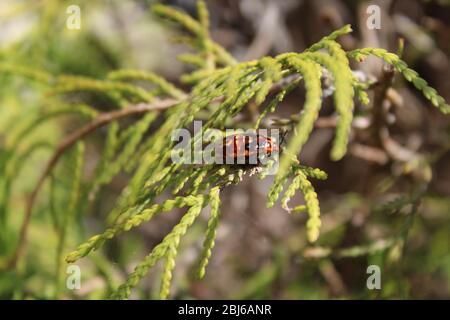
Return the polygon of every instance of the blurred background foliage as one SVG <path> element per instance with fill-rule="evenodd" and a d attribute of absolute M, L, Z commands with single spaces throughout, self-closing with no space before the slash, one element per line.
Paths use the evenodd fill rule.
<path fill-rule="evenodd" d="M 404 161 L 387 160 L 374 150 L 363 147 L 364 133 L 355 130 L 350 152 L 343 160 L 336 163 L 329 161 L 328 152 L 333 131 L 329 128 L 315 130 L 302 154 L 304 163 L 326 170 L 330 178 L 316 186 L 321 202 L 323 217 L 322 233 L 317 246 L 309 247 L 304 238 L 304 215 L 287 215 L 280 207 L 266 209 L 264 203 L 270 182 L 251 179 L 223 191 L 223 216 L 211 262 L 204 281 L 195 280 L 190 268 L 201 246 L 202 226 L 194 225 L 183 242 L 172 286 L 173 297 L 204 299 L 233 298 L 239 299 L 416 298 L 449 299 L 450 292 L 450 120 L 437 111 L 408 85 L 400 80 L 394 83 L 393 99 L 395 106 L 389 109 L 391 138 L 416 156 Z M 48 94 L 48 87 L 35 79 L 46 76 L 13 66 L 30 66 L 56 75 L 69 74 L 101 78 L 113 69 L 132 68 L 157 72 L 176 83 L 186 68 L 175 57 L 187 48 L 173 40 L 175 33 L 151 14 L 149 8 L 153 1 L 109 0 L 100 1 L 22 0 L 2 0 L 0 7 L 0 298 L 49 299 L 98 299 L 107 297 L 151 248 L 169 231 L 181 213 L 162 216 L 108 243 L 103 250 L 77 262 L 82 271 L 82 288 L 74 291 L 65 289 L 65 267 L 57 256 L 60 249 L 65 254 L 88 236 L 104 229 L 105 218 L 128 177 L 122 173 L 101 190 L 94 203 L 80 204 L 73 211 L 75 221 L 67 227 L 65 248 L 60 248 L 60 237 L 55 224 L 69 214 L 70 188 L 77 170 L 71 166 L 75 151 L 66 154 L 40 196 L 38 206 L 30 224 L 29 245 L 25 262 L 13 269 L 7 268 L 7 259 L 15 250 L 26 201 L 53 146 L 92 115 L 78 108 L 71 114 L 52 115 L 45 123 L 35 124 L 36 117 L 68 103 L 86 102 L 100 110 L 111 110 L 114 102 L 110 97 L 92 93 L 83 93 L 60 96 Z M 291 51 L 300 52 L 330 32 L 350 22 L 355 31 L 341 40 L 345 50 L 368 46 L 381 47 L 396 53 L 400 37 L 405 39 L 403 58 L 450 102 L 450 7 L 448 1 L 394 0 L 390 1 L 300 0 L 210 0 L 212 37 L 226 48 L 240 61 Z M 418 208 L 413 205 L 387 207 L 380 204 L 413 195 L 409 182 L 414 175 L 431 175 L 429 187 Z M 85 169 L 82 173 L 82 182 L 92 178 L 107 130 L 102 129 L 88 138 L 84 155 Z M 156 298 L 159 289 L 158 272 L 153 270 L 134 292 L 132 298 Z M 382 8 L 382 29 L 370 31 L 366 27 L 366 7 L 376 3 Z M 280 120 L 297 110 L 304 94 L 299 90 L 286 100 L 274 116 Z M 382 271 L 382 290 L 367 290 L 367 265 L 378 264 Z M 81 30 L 66 29 L 67 7 L 74 4 L 81 7 Z M 378 79 L 384 66 L 379 60 L 369 59 L 359 68 L 365 74 Z M 187 0 L 161 1 L 177 6 L 191 13 L 195 11 L 195 1 Z"/>

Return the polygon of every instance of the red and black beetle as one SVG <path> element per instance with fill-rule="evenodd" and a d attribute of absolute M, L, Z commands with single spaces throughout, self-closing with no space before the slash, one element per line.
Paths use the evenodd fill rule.
<path fill-rule="evenodd" d="M 270 138 L 258 133 L 247 134 L 236 134 L 228 136 L 223 139 L 223 162 L 227 164 L 241 164 L 260 165 L 262 159 L 266 158 L 279 151 L 279 147 L 275 139 Z M 245 164 L 240 162 L 245 161 Z"/>

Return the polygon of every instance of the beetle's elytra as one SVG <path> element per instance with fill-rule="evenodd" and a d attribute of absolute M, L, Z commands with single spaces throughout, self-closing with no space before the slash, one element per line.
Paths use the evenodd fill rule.
<path fill-rule="evenodd" d="M 274 139 L 265 136 L 261 134 L 256 133 L 254 134 L 237 134 L 228 136 L 223 139 L 223 151 L 224 163 L 229 163 L 238 164 L 238 158 L 245 159 L 245 164 L 252 164 L 259 165 L 262 158 L 269 157 L 274 153 L 279 151 L 278 145 Z"/>

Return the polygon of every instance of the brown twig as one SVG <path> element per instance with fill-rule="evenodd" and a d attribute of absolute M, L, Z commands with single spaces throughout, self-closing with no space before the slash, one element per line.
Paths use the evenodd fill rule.
<path fill-rule="evenodd" d="M 349 149 L 352 155 L 364 160 L 375 163 L 379 165 L 385 165 L 389 160 L 389 158 L 385 151 L 379 148 L 374 147 L 358 143 L 353 143 Z"/>
<path fill-rule="evenodd" d="M 8 263 L 8 267 L 12 268 L 16 267 L 18 262 L 25 253 L 27 232 L 34 204 L 39 193 L 47 177 L 51 172 L 64 152 L 78 141 L 82 139 L 97 129 L 116 120 L 133 115 L 141 114 L 146 112 L 163 110 L 178 104 L 181 100 L 165 99 L 148 104 L 143 103 L 131 106 L 127 108 L 119 110 L 101 114 L 91 122 L 82 127 L 69 135 L 59 143 L 54 153 L 47 163 L 38 181 L 27 202 L 25 212 L 24 219 L 21 226 L 18 245 L 16 251 Z"/>
<path fill-rule="evenodd" d="M 395 73 L 394 68 L 389 65 L 385 65 L 383 68 L 381 77 L 379 81 L 379 85 L 375 89 L 373 106 L 372 107 L 371 126 L 372 124 L 372 137 L 374 140 L 375 146 L 382 146 L 380 135 L 381 130 L 385 125 L 385 110 L 384 106 L 387 95 L 388 90 L 392 83 Z"/>

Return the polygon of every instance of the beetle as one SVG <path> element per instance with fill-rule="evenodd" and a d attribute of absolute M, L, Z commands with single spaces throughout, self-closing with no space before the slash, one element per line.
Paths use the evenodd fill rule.
<path fill-rule="evenodd" d="M 261 164 L 261 160 L 279 151 L 279 147 L 275 139 L 265 136 L 259 133 L 253 133 L 249 134 L 235 134 L 225 137 L 222 142 L 223 148 L 223 162 L 229 164 L 236 164 L 259 165 Z M 237 159 L 243 159 L 246 163 L 240 163 Z"/>

